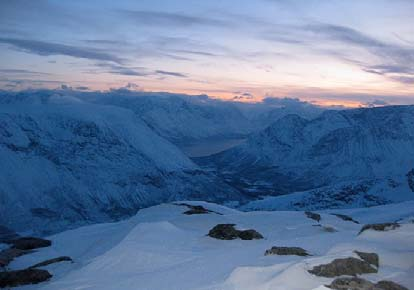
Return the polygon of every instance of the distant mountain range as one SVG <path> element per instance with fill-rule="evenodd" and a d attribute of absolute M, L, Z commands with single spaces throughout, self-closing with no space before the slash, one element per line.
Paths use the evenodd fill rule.
<path fill-rule="evenodd" d="M 414 106 L 402 106 L 322 112 L 323 109 L 298 100 L 282 99 L 279 103 L 245 104 L 218 101 L 202 96 L 175 95 L 164 93 L 136 93 L 121 91 L 107 93 L 45 90 L 14 93 L 0 91 L 0 225 L 22 232 L 51 233 L 89 223 L 117 220 L 130 216 L 143 207 L 175 200 L 204 200 L 236 206 L 242 204 L 243 209 L 295 209 L 368 206 L 413 198 L 414 169 Z M 176 145 L 220 136 L 224 138 L 248 135 L 248 139 L 240 145 L 215 155 L 191 160 Z M 259 202 L 265 196 L 277 196 Z"/>
<path fill-rule="evenodd" d="M 333 192 L 340 192 L 339 183 L 344 187 L 364 184 L 367 188 L 361 191 L 367 191 L 380 181 L 387 180 L 390 187 L 393 188 L 401 184 L 404 192 L 409 191 L 407 175 L 414 166 L 414 106 L 389 106 L 387 107 L 333 111 L 327 111 L 311 121 L 295 115 L 288 115 L 278 120 L 261 132 L 251 135 L 246 142 L 236 147 L 212 156 L 195 159 L 198 163 L 222 176 L 235 187 L 253 197 L 268 195 L 279 195 L 325 187 L 324 192 L 331 190 L 333 185 L 337 187 Z"/>

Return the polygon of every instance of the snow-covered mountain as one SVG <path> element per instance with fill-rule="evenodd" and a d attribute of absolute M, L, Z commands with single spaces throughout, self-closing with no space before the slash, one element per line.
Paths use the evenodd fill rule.
<path fill-rule="evenodd" d="M 117 219 L 134 214 L 138 208 L 166 201 L 180 199 L 196 199 L 220 201 L 238 200 L 240 196 L 236 191 L 211 174 L 204 172 L 172 144 L 154 132 L 132 111 L 116 107 L 86 103 L 73 97 L 57 95 L 43 99 L 35 97 L 10 100 L 3 98 L 0 108 L 0 224 L 19 231 L 31 230 L 39 232 L 54 231 L 87 223 Z"/>
<path fill-rule="evenodd" d="M 288 98 L 265 98 L 263 102 L 253 103 L 231 102 L 211 98 L 205 95 L 190 95 L 161 92 L 145 92 L 122 89 L 105 92 L 86 92 L 67 89 L 60 90 L 31 90 L 15 93 L 0 91 L 4 102 L 14 102 L 48 103 L 50 98 L 58 96 L 79 100 L 86 102 L 120 107 L 134 111 L 147 125 L 164 138 L 178 145 L 196 143 L 205 140 L 209 140 L 243 138 L 252 133 L 263 129 L 279 119 L 289 114 L 296 114 L 307 119 L 311 119 L 317 116 L 326 109 L 298 99 Z"/>
<path fill-rule="evenodd" d="M 385 180 L 388 188 L 401 187 L 404 192 L 410 191 L 406 175 L 414 166 L 414 106 L 388 106 L 388 107 L 334 111 L 326 111 L 319 117 L 309 121 L 296 115 L 287 115 L 259 133 L 251 135 L 246 142 L 239 146 L 213 156 L 196 159 L 199 163 L 216 170 L 225 177 L 235 186 L 254 196 L 263 195 L 278 195 L 324 187 L 328 190 L 332 190 L 332 186 L 341 184 L 342 188 L 336 188 L 336 192 L 351 185 L 351 189 L 360 185 L 367 187 L 359 192 L 363 195 L 374 185 Z"/>
<path fill-rule="evenodd" d="M 194 96 L 166 93 L 136 92 L 124 91 L 120 90 L 112 94 L 104 94 L 96 95 L 92 102 L 112 105 L 127 108 L 135 112 L 141 118 L 155 131 L 160 135 L 172 142 L 178 144 L 184 144 L 193 142 L 204 139 L 244 137 L 253 131 L 249 120 L 242 113 L 233 103 L 212 99 L 207 96 Z"/>

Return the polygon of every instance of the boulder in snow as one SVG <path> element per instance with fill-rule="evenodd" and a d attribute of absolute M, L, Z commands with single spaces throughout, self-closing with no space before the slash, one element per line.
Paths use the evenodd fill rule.
<path fill-rule="evenodd" d="M 375 284 L 376 288 L 383 290 L 407 290 L 409 289 L 401 285 L 391 281 L 384 280 L 379 282 Z"/>
<path fill-rule="evenodd" d="M 43 267 L 51 264 L 60 262 L 64 261 L 68 261 L 73 262 L 73 261 L 70 257 L 66 256 L 62 256 L 55 258 L 46 260 L 42 262 L 36 264 L 30 267 L 30 268 L 34 268 Z"/>
<path fill-rule="evenodd" d="M 326 286 L 332 289 L 339 290 L 409 290 L 406 288 L 396 283 L 391 281 L 387 281 L 383 280 L 375 284 L 369 281 L 362 278 L 354 277 L 342 277 L 340 278 L 336 278 L 331 284 Z"/>
<path fill-rule="evenodd" d="M 277 247 L 275 246 L 270 249 L 266 250 L 265 255 L 265 256 L 270 255 L 290 255 L 305 256 L 309 256 L 308 252 L 304 249 L 300 247 Z"/>
<path fill-rule="evenodd" d="M 407 181 L 410 188 L 414 193 L 414 167 L 412 170 L 407 173 Z"/>
<path fill-rule="evenodd" d="M 5 267 L 12 261 L 17 257 L 33 252 L 30 250 L 23 250 L 14 248 L 10 248 L 8 249 L 7 249 L 0 251 L 0 267 Z"/>
<path fill-rule="evenodd" d="M 360 234 L 365 231 L 367 230 L 384 231 L 393 230 L 401 226 L 397 223 L 379 223 L 377 224 L 368 224 L 363 226 L 359 233 Z"/>
<path fill-rule="evenodd" d="M 0 272 L 0 288 L 21 286 L 19 285 L 36 284 L 45 281 L 51 278 L 53 276 L 49 272 L 45 270 L 35 269 L 23 269 L 25 270 L 8 271 L 4 272 Z"/>
<path fill-rule="evenodd" d="M 328 287 L 332 289 L 339 290 L 373 290 L 375 289 L 373 283 L 367 280 L 361 278 L 355 277 L 343 277 L 341 278 L 337 278 L 329 285 L 325 285 Z"/>
<path fill-rule="evenodd" d="M 12 244 L 12 247 L 17 249 L 24 250 L 29 250 L 38 248 L 51 246 L 52 242 L 49 240 L 39 238 L 31 237 L 23 237 L 21 238 L 20 238 L 8 241 L 7 243 Z"/>
<path fill-rule="evenodd" d="M 263 239 L 262 235 L 256 231 L 252 229 L 246 230 L 238 230 L 234 228 L 235 224 L 218 224 L 209 231 L 208 236 L 218 239 L 225 240 L 231 240 L 239 238 L 243 240 Z"/>
<path fill-rule="evenodd" d="M 316 221 L 319 223 L 321 219 L 321 216 L 319 214 L 308 211 L 306 211 L 305 214 L 307 217 Z"/>
<path fill-rule="evenodd" d="M 368 263 L 377 267 L 378 269 L 379 265 L 379 258 L 378 254 L 374 253 L 370 253 L 357 251 L 354 251 L 360 258 Z"/>
<path fill-rule="evenodd" d="M 213 213 L 220 214 L 213 211 L 207 209 L 200 205 L 192 205 L 185 203 L 180 203 L 176 205 L 186 206 L 189 209 L 182 214 L 190 215 L 199 214 L 204 214 Z"/>
<path fill-rule="evenodd" d="M 353 257 L 344 258 L 336 259 L 329 263 L 316 266 L 312 269 L 308 271 L 308 272 L 317 276 L 328 277 L 335 277 L 345 275 L 355 276 L 359 274 L 370 273 L 377 273 L 378 270 L 370 265 L 368 262 Z"/>
<path fill-rule="evenodd" d="M 345 221 L 349 221 L 354 223 L 359 224 L 359 222 L 355 220 L 351 217 L 347 215 L 341 214 L 332 213 L 332 215 L 333 215 Z"/>

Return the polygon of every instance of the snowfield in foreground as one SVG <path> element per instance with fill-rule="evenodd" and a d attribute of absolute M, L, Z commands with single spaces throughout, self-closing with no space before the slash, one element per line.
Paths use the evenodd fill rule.
<path fill-rule="evenodd" d="M 192 202 L 187 203 L 201 205 L 214 212 L 203 214 L 185 215 L 186 205 L 164 204 L 141 210 L 133 217 L 122 222 L 91 225 L 49 236 L 53 243 L 51 247 L 43 248 L 32 254 L 20 257 L 10 264 L 10 269 L 23 269 L 41 261 L 63 255 L 71 257 L 75 262 L 61 262 L 44 267 L 54 276 L 50 281 L 36 285 L 24 286 L 19 289 L 91 289 L 190 290 L 198 289 L 209 290 L 249 289 L 253 290 L 268 289 L 276 290 L 329 289 L 324 287 L 335 279 L 315 276 L 307 271 L 317 265 L 326 264 L 337 258 L 357 257 L 353 250 L 375 253 L 379 256 L 378 273 L 360 275 L 365 279 L 375 283 L 381 280 L 390 280 L 414 290 L 414 201 L 361 209 L 318 211 L 321 217 L 320 225 L 300 211 L 252 212 L 243 212 L 210 203 Z M 235 224 L 236 229 L 256 229 L 265 239 L 253 240 L 218 240 L 206 235 L 214 226 L 222 223 Z M 292 256 L 264 255 L 265 251 L 274 246 L 295 246 L 304 248 L 311 256 Z M 400 227 L 387 231 L 368 230 L 358 234 L 364 224 L 390 222 L 400 222 Z M 331 213 L 346 214 L 361 224 L 341 219 Z"/>

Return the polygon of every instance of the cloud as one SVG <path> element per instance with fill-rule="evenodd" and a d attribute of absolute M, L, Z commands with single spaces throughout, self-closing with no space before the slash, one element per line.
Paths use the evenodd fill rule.
<path fill-rule="evenodd" d="M 293 98 L 287 97 L 281 98 L 269 96 L 266 96 L 262 101 L 264 104 L 272 106 L 290 107 L 301 106 L 308 106 L 308 105 L 312 106 L 314 105 L 306 101 L 303 101 L 298 98 Z"/>
<path fill-rule="evenodd" d="M 304 26 L 305 29 L 314 33 L 323 35 L 333 40 L 344 42 L 361 46 L 370 47 L 381 47 L 386 45 L 380 41 L 366 35 L 354 29 L 348 27 L 336 25 L 328 24 L 312 24 L 310 25 Z"/>
<path fill-rule="evenodd" d="M 32 75 L 51 75 L 48 73 L 40 72 L 23 69 L 0 69 L 0 74 L 15 74 Z"/>
<path fill-rule="evenodd" d="M 367 72 L 369 72 L 382 75 L 390 73 L 399 73 L 414 74 L 414 67 L 403 66 L 395 65 L 376 65 L 372 66 L 368 66 L 366 69 Z"/>
<path fill-rule="evenodd" d="M 328 24 L 314 24 L 303 27 L 307 30 L 317 35 L 321 35 L 329 40 L 340 42 L 344 44 L 363 49 L 379 58 L 379 64 L 367 64 L 367 63 L 351 59 L 347 60 L 359 65 L 365 72 L 381 75 L 398 82 L 407 83 L 411 83 L 414 77 L 414 48 L 386 42 L 367 35 L 355 29 L 343 26 Z M 335 55 L 338 55 L 337 52 L 331 52 Z"/>
<path fill-rule="evenodd" d="M 131 67 L 113 64 L 111 63 L 99 63 L 95 65 L 106 69 L 108 70 L 105 72 L 116 74 L 128 76 L 149 76 L 160 75 L 178 77 L 182 78 L 186 78 L 188 76 L 187 75 L 177 72 L 168 71 L 162 70 L 151 70 L 147 68 L 143 67 Z"/>
<path fill-rule="evenodd" d="M 374 101 L 364 103 L 363 106 L 366 107 L 374 107 L 385 106 L 390 105 L 389 103 L 383 100 L 372 100 Z"/>
<path fill-rule="evenodd" d="M 401 83 L 406 84 L 410 84 L 410 85 L 414 84 L 414 75 L 412 76 L 391 76 L 390 78 Z"/>
<path fill-rule="evenodd" d="M 140 68 L 132 68 L 121 66 L 111 66 L 111 70 L 108 72 L 115 74 L 123 75 L 128 76 L 147 76 L 150 74 L 147 72 L 139 69 L 142 69 Z"/>
<path fill-rule="evenodd" d="M 171 76 L 184 78 L 188 77 L 186 75 L 181 73 L 175 72 L 166 71 L 160 70 L 156 70 L 155 73 L 157 74 Z"/>
<path fill-rule="evenodd" d="M 58 55 L 62 55 L 85 59 L 105 61 L 109 61 L 117 63 L 122 63 L 122 59 L 109 53 L 90 48 L 67 45 L 55 43 L 33 40 L 26 39 L 4 38 L 0 38 L 0 43 L 3 43 L 11 45 L 16 48 L 31 53 L 43 56 Z"/>
<path fill-rule="evenodd" d="M 135 21 L 141 24 L 147 25 L 166 26 L 180 26 L 185 27 L 197 25 L 210 26 L 222 26 L 227 24 L 221 20 L 182 14 L 177 13 L 165 12 L 154 11 L 132 10 L 123 10 L 123 13 L 131 18 Z"/>
<path fill-rule="evenodd" d="M 90 88 L 86 86 L 79 86 L 75 87 L 75 90 L 79 90 L 83 91 L 90 90 Z"/>
<path fill-rule="evenodd" d="M 237 101 L 246 100 L 250 100 L 254 99 L 254 95 L 250 94 L 252 93 L 246 92 L 235 92 L 235 94 L 238 94 L 232 98 L 233 100 Z"/>

